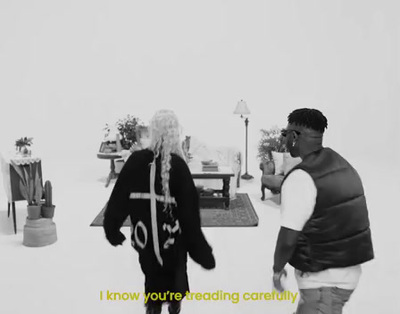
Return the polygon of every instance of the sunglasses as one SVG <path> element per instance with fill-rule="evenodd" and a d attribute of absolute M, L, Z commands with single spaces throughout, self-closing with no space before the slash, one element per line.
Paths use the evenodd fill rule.
<path fill-rule="evenodd" d="M 289 132 L 293 132 L 297 134 L 298 135 L 299 135 L 302 133 L 296 130 L 291 129 L 287 130 L 285 129 L 281 131 L 281 135 L 284 137 L 285 137 L 287 136 Z"/>

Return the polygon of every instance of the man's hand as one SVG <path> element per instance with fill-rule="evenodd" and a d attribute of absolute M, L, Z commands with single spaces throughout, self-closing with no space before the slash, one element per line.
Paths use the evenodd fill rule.
<path fill-rule="evenodd" d="M 285 269 L 283 269 L 279 272 L 274 272 L 273 277 L 273 284 L 276 290 L 280 292 L 283 292 L 285 290 L 283 286 L 282 285 L 281 280 L 282 276 L 283 276 L 287 277 L 287 273 Z"/>
<path fill-rule="evenodd" d="M 274 255 L 274 260 L 273 273 L 274 271 L 273 279 L 274 287 L 280 292 L 285 291 L 281 284 L 282 275 L 287 276 L 287 272 L 284 268 L 286 264 L 290 261 L 296 247 L 297 242 L 300 231 L 293 230 L 285 227 L 281 227 L 279 233 Z"/>

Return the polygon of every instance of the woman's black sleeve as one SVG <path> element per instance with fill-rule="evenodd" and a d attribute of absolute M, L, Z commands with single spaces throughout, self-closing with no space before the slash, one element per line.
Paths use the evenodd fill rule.
<path fill-rule="evenodd" d="M 178 206 L 178 217 L 182 231 L 182 235 L 189 254 L 192 259 L 206 269 L 211 269 L 215 268 L 215 260 L 213 255 L 211 246 L 208 243 L 201 229 L 200 213 L 199 206 L 199 196 L 189 169 L 186 163 L 181 159 L 176 158 L 176 164 L 173 165 L 172 185 L 174 186 L 175 196 Z"/>
<path fill-rule="evenodd" d="M 106 209 L 104 215 L 104 229 L 107 240 L 114 246 L 121 245 L 124 241 L 126 239 L 124 235 L 120 230 L 129 213 L 128 203 L 129 201 L 129 181 L 131 176 L 135 174 L 132 165 L 134 162 L 132 155 L 125 164 L 120 173 L 113 189 L 112 193 L 106 206 Z"/>

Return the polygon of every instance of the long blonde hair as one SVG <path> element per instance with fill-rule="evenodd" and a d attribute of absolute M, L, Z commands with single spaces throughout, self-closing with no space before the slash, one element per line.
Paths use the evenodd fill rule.
<path fill-rule="evenodd" d="M 169 179 L 169 172 L 171 168 L 171 153 L 174 153 L 185 159 L 183 154 L 180 136 L 180 130 L 181 128 L 177 117 L 172 110 L 163 109 L 156 112 L 152 118 L 149 126 L 150 140 L 149 149 L 153 151 L 155 158 L 161 155 L 161 171 L 162 187 L 165 198 L 165 207 L 168 207 L 167 203 L 170 198 Z"/>

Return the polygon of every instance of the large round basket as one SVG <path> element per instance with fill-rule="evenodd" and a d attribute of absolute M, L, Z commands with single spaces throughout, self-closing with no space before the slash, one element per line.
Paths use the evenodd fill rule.
<path fill-rule="evenodd" d="M 49 245 L 55 243 L 57 240 L 56 226 L 52 219 L 53 218 L 42 218 L 38 219 L 26 219 L 26 223 L 24 227 L 23 238 L 23 245 L 30 247 L 39 247 Z"/>

